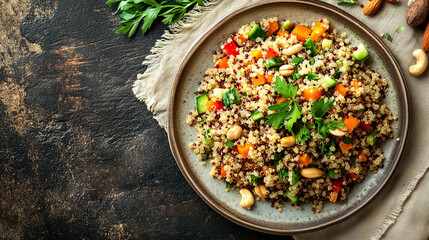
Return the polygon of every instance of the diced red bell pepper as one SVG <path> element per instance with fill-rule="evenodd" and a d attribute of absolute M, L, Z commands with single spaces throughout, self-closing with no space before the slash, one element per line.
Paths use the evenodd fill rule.
<path fill-rule="evenodd" d="M 333 180 L 332 183 L 332 191 L 337 192 L 337 193 L 341 191 L 342 183 L 343 180 L 341 179 L 335 179 L 337 180 Z"/>
<path fill-rule="evenodd" d="M 369 131 L 371 127 L 371 123 L 368 124 L 363 121 L 360 121 L 359 126 L 360 128 L 367 132 Z"/>
<path fill-rule="evenodd" d="M 222 101 L 217 101 L 209 100 L 206 104 L 207 107 L 209 111 L 217 111 L 221 109 L 223 109 L 223 105 Z"/>
<path fill-rule="evenodd" d="M 222 47 L 223 52 L 227 55 L 231 55 L 236 56 L 240 53 L 239 52 L 237 48 L 237 46 L 234 41 L 232 41 L 224 45 L 223 49 Z"/>
<path fill-rule="evenodd" d="M 269 48 L 266 53 L 265 58 L 266 59 L 268 59 L 272 57 L 276 57 L 277 56 L 277 52 L 275 51 L 271 48 Z"/>

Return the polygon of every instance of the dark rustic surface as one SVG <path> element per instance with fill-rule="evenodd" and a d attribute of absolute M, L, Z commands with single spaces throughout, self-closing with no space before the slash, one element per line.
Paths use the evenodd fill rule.
<path fill-rule="evenodd" d="M 158 22 L 143 38 L 140 34 L 133 40 L 113 33 L 117 27 L 118 15 L 113 15 L 114 9 L 104 5 L 104 0 L 94 1 L 0 0 L 0 150 L 0 239 L 155 239 L 192 239 L 201 238 L 222 239 L 281 238 L 248 230 L 225 219 L 208 207 L 194 192 L 181 174 L 170 152 L 165 131 L 159 127 L 144 104 L 137 101 L 131 91 L 131 84 L 137 73 L 144 71 L 144 67 L 140 64 L 166 28 Z"/>

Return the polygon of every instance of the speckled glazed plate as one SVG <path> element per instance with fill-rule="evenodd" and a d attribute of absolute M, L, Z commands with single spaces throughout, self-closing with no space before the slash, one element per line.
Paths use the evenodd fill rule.
<path fill-rule="evenodd" d="M 168 110 L 168 133 L 170 146 L 177 163 L 185 178 L 204 201 L 223 216 L 238 224 L 256 230 L 276 234 L 289 234 L 309 231 L 328 226 L 351 216 L 371 201 L 381 190 L 391 176 L 400 158 L 406 141 L 409 118 L 408 102 L 404 80 L 400 67 L 390 51 L 377 35 L 357 19 L 331 5 L 316 1 L 301 1 L 265 1 L 245 7 L 231 14 L 215 24 L 195 42 L 195 46 L 191 47 L 176 76 Z M 370 173 L 362 184 L 357 184 L 349 194 L 346 203 L 327 203 L 321 213 L 312 213 L 310 205 L 304 203 L 301 211 L 285 203 L 282 214 L 272 207 L 270 203 L 257 201 L 250 211 L 239 206 L 241 197 L 238 191 L 225 192 L 225 183 L 213 178 L 209 174 L 211 165 L 202 166 L 199 159 L 188 147 L 188 143 L 195 140 L 197 133 L 195 129 L 186 124 L 187 115 L 195 106 L 195 97 L 193 93 L 198 87 L 197 82 L 202 80 L 205 70 L 212 66 L 212 51 L 220 49 L 220 44 L 227 40 L 228 36 L 237 30 L 242 25 L 270 17 L 286 18 L 298 23 L 311 23 L 323 18 L 330 19 L 330 29 L 336 29 L 341 33 L 346 31 L 354 46 L 361 42 L 366 46 L 371 56 L 367 63 L 389 81 L 385 102 L 395 116 L 399 116 L 398 120 L 393 122 L 394 139 L 388 141 L 382 146 L 386 157 L 384 167 L 375 174 Z M 399 137 L 400 141 L 394 141 Z"/>

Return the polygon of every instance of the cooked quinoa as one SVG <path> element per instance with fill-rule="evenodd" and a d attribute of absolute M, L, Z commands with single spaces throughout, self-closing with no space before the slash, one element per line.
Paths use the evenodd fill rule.
<path fill-rule="evenodd" d="M 258 23 L 253 22 L 243 26 L 227 40 L 213 56 L 214 67 L 207 70 L 197 89 L 197 108 L 189 113 L 187 123 L 198 131 L 197 139 L 188 145 L 204 164 L 208 163 L 212 166 L 210 175 L 226 183 L 226 189 L 248 189 L 257 200 L 268 201 L 281 212 L 284 203 L 292 204 L 299 209 L 303 202 L 311 205 L 314 212 L 321 212 L 325 201 L 338 202 L 344 201 L 354 184 L 362 182 L 370 169 L 374 172 L 383 167 L 384 155 L 377 143 L 393 137 L 390 124 L 394 118 L 386 105 L 382 103 L 388 82 L 378 73 L 365 65 L 364 61 L 356 57 L 358 43 L 350 43 L 346 33 L 339 34 L 336 30 L 329 30 L 329 20 L 323 19 L 310 26 L 297 25 L 285 20 L 279 22 L 277 18 L 267 18 Z M 288 55 L 289 48 L 300 44 L 303 48 L 292 55 Z M 279 64 L 269 66 L 273 61 Z"/>

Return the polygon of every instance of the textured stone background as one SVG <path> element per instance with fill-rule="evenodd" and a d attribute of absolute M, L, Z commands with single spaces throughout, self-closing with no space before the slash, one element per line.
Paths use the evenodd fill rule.
<path fill-rule="evenodd" d="M 178 169 L 170 152 L 165 131 L 159 127 L 144 104 L 137 101 L 131 91 L 131 84 L 137 73 L 144 70 L 140 63 L 166 28 L 158 22 L 143 38 L 140 33 L 132 40 L 112 33 L 118 26 L 118 16 L 113 14 L 115 10 L 105 5 L 103 0 L 86 1 L 82 0 L 0 0 L 0 229 L 0 239 L 152 239 L 156 237 L 163 239 L 248 239 L 252 238 L 267 239 L 281 238 L 248 230 L 225 219 L 208 207 L 190 187 Z"/>

